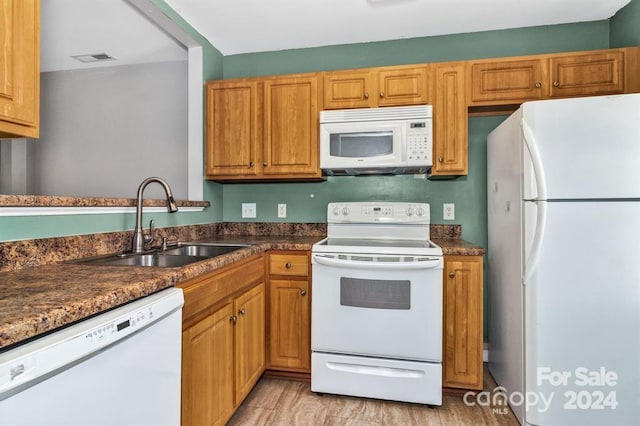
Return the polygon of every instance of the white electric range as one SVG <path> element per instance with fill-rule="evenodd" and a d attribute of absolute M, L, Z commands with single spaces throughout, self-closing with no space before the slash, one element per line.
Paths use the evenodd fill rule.
<path fill-rule="evenodd" d="M 388 202 L 329 203 L 327 238 L 315 244 L 312 250 L 312 391 L 438 405 L 442 404 L 442 277 L 443 261 L 442 250 L 429 239 L 430 212 L 428 204 Z"/>

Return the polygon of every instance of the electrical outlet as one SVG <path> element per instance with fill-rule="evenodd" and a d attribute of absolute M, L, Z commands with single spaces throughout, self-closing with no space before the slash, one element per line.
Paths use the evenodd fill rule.
<path fill-rule="evenodd" d="M 278 218 L 286 218 L 287 216 L 287 205 L 283 203 L 282 204 L 278 204 L 278 212 L 277 214 Z"/>
<path fill-rule="evenodd" d="M 455 204 L 453 203 L 444 203 L 443 206 L 443 219 L 446 220 L 455 220 Z"/>
<path fill-rule="evenodd" d="M 256 203 L 242 203 L 242 218 L 256 218 L 257 214 Z"/>

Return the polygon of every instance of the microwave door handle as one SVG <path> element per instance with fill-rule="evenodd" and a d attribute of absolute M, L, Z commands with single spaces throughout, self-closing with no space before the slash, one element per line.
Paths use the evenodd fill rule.
<path fill-rule="evenodd" d="M 392 263 L 382 262 L 362 261 L 346 259 L 336 259 L 315 254 L 313 256 L 313 262 L 321 265 L 348 268 L 354 268 L 374 270 L 416 270 L 442 268 L 443 264 L 443 259 L 440 257 L 435 257 L 428 260 Z"/>

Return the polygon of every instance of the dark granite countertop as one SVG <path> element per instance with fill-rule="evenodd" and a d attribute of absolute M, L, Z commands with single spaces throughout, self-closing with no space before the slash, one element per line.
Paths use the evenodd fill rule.
<path fill-rule="evenodd" d="M 242 259 L 267 250 L 311 250 L 313 244 L 324 237 L 320 235 L 307 236 L 303 235 L 238 235 L 221 233 L 213 237 L 192 240 L 250 244 L 250 246 L 225 255 L 177 268 L 162 268 L 83 265 L 71 263 L 44 264 L 0 273 L 0 351 L 15 344 L 153 293 Z M 484 249 L 458 238 L 437 234 L 433 239 L 435 243 L 441 246 L 445 255 L 484 255 Z"/>
<path fill-rule="evenodd" d="M 277 236 L 224 236 L 215 238 L 216 242 L 239 242 L 252 245 L 225 255 L 177 268 L 165 268 L 106 266 L 61 263 L 0 273 L 0 351 L 14 344 L 145 296 L 252 255 L 268 250 L 310 250 L 313 244 L 323 237 Z"/>

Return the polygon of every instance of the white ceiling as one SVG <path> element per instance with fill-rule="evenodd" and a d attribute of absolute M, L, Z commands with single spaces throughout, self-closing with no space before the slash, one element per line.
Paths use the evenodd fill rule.
<path fill-rule="evenodd" d="M 314 0 L 164 0 L 224 55 L 387 40 L 565 23 L 585 22 L 610 18 L 631 0 Z"/>
<path fill-rule="evenodd" d="M 187 60 L 187 53 L 185 49 L 148 20 L 125 0 L 43 0 L 41 4 L 41 72 L 142 63 Z M 117 60 L 87 64 L 74 60 L 71 56 L 97 53 L 107 53 Z"/>
<path fill-rule="evenodd" d="M 164 0 L 225 55 L 387 40 L 417 37 L 606 19 L 612 16 L 631 0 L 319 0 Z M 125 0 L 43 0 L 42 7 L 41 68 L 43 72 L 139 63 L 187 60 L 186 50 L 148 20 Z M 70 56 L 105 52 L 118 60 L 84 65 Z M 152 0 L 129 0 L 138 3 L 150 3 Z"/>

